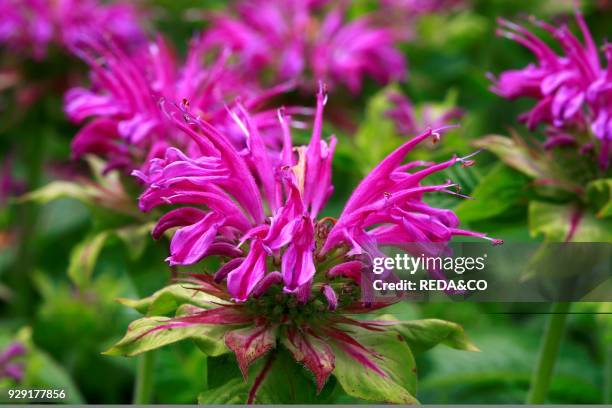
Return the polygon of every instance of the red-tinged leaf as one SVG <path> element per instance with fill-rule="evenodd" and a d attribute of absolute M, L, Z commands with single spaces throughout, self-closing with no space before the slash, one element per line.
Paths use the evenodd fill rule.
<path fill-rule="evenodd" d="M 334 328 L 332 329 L 325 330 L 325 333 L 332 338 L 339 349 L 340 349 L 354 360 L 358 362 L 360 365 L 373 371 L 382 377 L 387 377 L 386 373 L 379 367 L 375 360 L 379 358 L 379 355 L 376 351 L 368 349 L 348 334 L 340 330 Z"/>
<path fill-rule="evenodd" d="M 276 337 L 275 328 L 268 326 L 256 326 L 232 331 L 226 334 L 225 339 L 226 346 L 235 353 L 243 376 L 247 379 L 248 375 L 248 368 L 250 364 L 270 350 L 274 348 L 276 344 Z"/>
<path fill-rule="evenodd" d="M 223 306 L 212 309 L 204 310 L 201 312 L 190 315 L 183 316 L 173 319 L 173 322 L 177 322 L 195 324 L 231 325 L 243 324 L 250 323 L 253 319 L 249 316 L 245 315 L 239 306 Z"/>
<path fill-rule="evenodd" d="M 330 346 L 321 339 L 311 334 L 307 334 L 300 330 L 290 329 L 287 333 L 287 337 L 282 340 L 284 345 L 290 352 L 295 360 L 303 364 L 314 374 L 317 385 L 317 393 L 320 393 L 328 378 L 335 366 L 335 356 Z"/>
<path fill-rule="evenodd" d="M 354 342 L 358 342 L 360 347 L 334 339 L 329 343 L 336 355 L 336 366 L 332 374 L 346 393 L 355 397 L 372 401 L 402 404 L 413 404 L 418 403 L 414 396 L 416 392 L 416 369 L 415 362 L 410 350 L 401 336 L 391 331 L 387 332 L 373 332 L 362 329 L 355 328 L 352 334 Z M 377 367 L 384 372 L 384 376 L 370 369 L 364 369 L 363 363 L 354 357 L 358 355 L 364 356 L 363 348 L 370 351 L 368 358 L 376 360 Z M 375 357 L 371 356 L 374 351 Z"/>

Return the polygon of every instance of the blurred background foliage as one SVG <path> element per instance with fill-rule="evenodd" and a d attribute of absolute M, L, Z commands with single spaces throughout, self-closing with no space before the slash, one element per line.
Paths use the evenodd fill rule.
<path fill-rule="evenodd" d="M 136 228 L 120 233 L 113 227 L 128 224 L 140 226 L 147 222 L 68 198 L 50 200 L 63 193 L 60 188 L 30 202 L 0 202 L 0 349 L 17 338 L 27 345 L 25 381 L 19 387 L 65 389 L 71 403 L 122 403 L 131 402 L 136 360 L 99 354 L 120 338 L 136 313 L 116 303 L 115 298 L 143 298 L 166 284 L 172 275 L 164 262 L 168 243 L 151 241 L 146 230 Z M 529 102 L 504 100 L 490 92 L 486 73 L 521 67 L 530 62 L 531 56 L 518 45 L 494 35 L 497 16 L 517 19 L 532 14 L 548 19 L 567 19 L 573 8 L 572 1 L 538 1 L 474 0 L 446 14 L 429 14 L 415 21 L 415 37 L 402 46 L 409 63 L 409 80 L 382 90 L 371 82 L 360 97 L 349 102 L 352 126 L 340 129 L 327 125 L 327 134 L 334 132 L 340 140 L 334 164 L 334 183 L 336 190 L 325 215 L 337 216 L 350 191 L 370 168 L 410 135 L 400 134 L 385 113 L 389 103 L 385 95 L 391 89 L 405 93 L 418 109 L 428 103 L 436 109 L 459 107 L 465 112 L 459 127 L 449 132 L 440 143 L 421 149 L 411 158 L 442 159 L 474 152 L 473 140 L 489 134 L 508 134 L 510 128 L 526 133 L 515 117 L 529 106 Z M 418 357 L 420 383 L 417 397 L 424 403 L 520 403 L 524 400 L 546 316 L 519 312 L 544 312 L 547 304 L 499 304 L 397 304 L 394 311 L 400 318 L 435 317 L 461 323 L 482 353 L 466 353 L 440 347 Z M 74 178 L 87 170 L 88 164 L 70 161 L 70 142 L 76 130 L 63 116 L 61 90 L 66 80 L 77 81 L 87 70 L 77 61 L 57 51 L 43 63 L 26 63 L 21 74 L 40 91 L 40 100 L 29 106 L 15 102 L 15 89 L 4 90 L 0 97 L 0 156 L 28 192 L 59 179 Z M 508 241 L 528 242 L 542 239 L 531 235 L 528 223 L 529 179 L 497 161 L 492 154 L 479 153 L 477 166 L 453 168 L 448 176 L 462 185 L 462 193 L 475 195 L 474 202 L 441 195 L 432 198 L 432 204 L 455 208 L 462 221 L 471 228 Z M 603 403 L 604 359 L 612 341 L 611 315 L 587 313 L 604 310 L 600 304 L 577 304 L 573 311 L 586 313 L 571 316 L 548 401 L 556 403 Z M 216 359 L 208 360 L 189 343 L 181 343 L 156 351 L 154 401 L 158 403 L 195 403 L 194 396 L 223 384 L 227 365 Z M 194 31 L 205 28 L 204 17 L 209 11 L 225 6 L 227 2 L 207 0 L 191 1 L 156 0 L 142 3 L 151 12 L 150 26 L 169 36 L 181 52 Z M 583 10 L 596 40 L 600 42 L 610 33 L 611 11 L 595 7 L 601 2 L 585 2 Z M 350 10 L 355 16 L 368 10 L 373 2 L 354 1 Z M 331 109 L 344 106 L 349 97 L 341 93 L 330 95 Z M 331 392 L 325 398 L 330 402 L 352 402 Z M 0 389 L 11 386 L 8 380 L 1 380 Z M 11 55 L 3 55 L 1 63 L 11 60 Z M 302 101 L 311 105 L 314 98 Z"/>

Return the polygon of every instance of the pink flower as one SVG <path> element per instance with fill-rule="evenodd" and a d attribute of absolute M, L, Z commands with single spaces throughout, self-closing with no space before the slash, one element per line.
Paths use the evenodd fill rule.
<path fill-rule="evenodd" d="M 318 259 L 332 253 L 348 257 L 377 253 L 378 244 L 405 248 L 407 243 L 447 242 L 455 235 L 485 236 L 458 228 L 459 221 L 451 211 L 432 208 L 422 201 L 423 194 L 439 191 L 451 193 L 452 182 L 427 186 L 420 184 L 425 177 L 460 162 L 468 165 L 472 163 L 468 158 L 454 158 L 440 164 L 402 163 L 408 152 L 422 140 L 440 135 L 430 130 L 402 145 L 369 174 L 356 189 L 340 217 L 332 227 L 326 222 L 317 221 L 317 216 L 333 190 L 331 183 L 331 165 L 336 139 L 332 136 L 329 142 L 321 140 L 323 106 L 326 97 L 321 90 L 318 96 L 317 108 L 311 141 L 308 146 L 293 147 L 286 119 L 281 113 L 279 117 L 285 145 L 276 159 L 267 154 L 262 138 L 244 110 L 241 123 L 248 133 L 248 150 L 240 154 L 226 136 L 209 124 L 176 107 L 169 107 L 174 122 L 181 130 L 192 137 L 200 151 L 194 160 L 173 147 L 167 150 L 164 158 L 154 159 L 146 172 L 134 172 L 148 187 L 140 198 L 140 208 L 145 211 L 161 205 L 189 205 L 171 211 L 161 219 L 155 231 L 157 237 L 170 228 L 179 227 L 172 239 L 170 265 L 190 265 L 208 256 L 214 245 L 233 244 L 243 260 L 227 273 L 228 291 L 238 302 L 247 300 L 256 286 L 268 272 L 269 260 L 280 268 L 285 293 L 295 293 L 303 302 L 308 299 Z"/>
<path fill-rule="evenodd" d="M 153 233 L 156 238 L 170 229 L 176 229 L 172 236 L 168 261 L 172 265 L 192 265 L 207 257 L 219 256 L 222 264 L 215 274 L 193 273 L 187 280 L 196 289 L 219 299 L 210 310 L 188 305 L 180 314 L 138 334 L 131 342 L 161 330 L 201 325 L 216 325 L 222 333 L 225 344 L 235 355 L 245 379 L 251 364 L 282 343 L 295 360 L 313 373 L 319 392 L 336 366 L 338 354 L 386 379 L 388 374 L 381 365 L 384 359 L 377 351 L 361 344 L 355 332 L 383 331 L 388 322 L 354 320 L 350 315 L 367 312 L 388 305 L 390 301 L 373 304 L 365 300 L 367 289 L 361 278 L 372 268 L 371 257 L 381 255 L 379 247 L 383 245 L 406 249 L 412 244 L 447 243 L 454 235 L 486 236 L 460 229 L 457 217 L 449 210 L 432 208 L 423 201 L 423 195 L 435 192 L 452 193 L 450 181 L 439 185 L 422 185 L 423 179 L 456 163 L 473 164 L 468 158 L 453 158 L 440 164 L 402 163 L 412 148 L 426 139 L 440 137 L 436 131 L 429 130 L 402 145 L 375 168 L 356 188 L 338 220 L 318 216 L 332 192 L 331 166 L 336 140 L 333 136 L 327 141 L 322 139 L 323 110 L 327 97 L 322 86 L 318 94 L 311 140 L 307 146 L 293 146 L 286 114 L 281 110 L 278 117 L 283 147 L 279 152 L 266 152 L 262 137 L 243 108 L 234 115 L 248 135 L 246 151 L 239 151 L 226 135 L 207 122 L 192 115 L 185 106 L 165 104 L 164 108 L 177 128 L 192 138 L 200 153 L 190 156 L 170 147 L 163 158 L 153 159 L 147 170 L 134 172 L 148 187 L 139 200 L 143 212 L 166 204 L 175 207 L 160 219 Z M 261 383 L 268 373 L 276 354 L 270 352 L 249 393 L 248 402 L 254 401 Z"/>
<path fill-rule="evenodd" d="M 577 139 L 570 141 L 566 138 L 575 131 L 582 132 L 590 130 L 600 142 L 599 163 L 604 170 L 608 167 L 610 158 L 610 143 L 612 139 L 612 128 L 610 96 L 611 81 L 610 68 L 612 61 L 612 54 L 606 50 L 608 69 L 602 68 L 597 48 L 581 13 L 576 11 L 576 20 L 581 31 L 583 39 L 583 44 L 572 34 L 566 25 L 556 27 L 541 21 L 533 20 L 536 25 L 551 34 L 561 47 L 563 54 L 559 55 L 538 37 L 523 27 L 503 19 L 499 19 L 500 27 L 499 34 L 515 41 L 529 49 L 537 57 L 537 64 L 531 64 L 522 69 L 503 72 L 498 79 L 494 79 L 493 91 L 506 98 L 528 97 L 537 100 L 536 106 L 520 118 L 532 129 L 539 123 L 545 123 L 557 129 L 550 132 L 553 136 L 549 146 L 568 143 L 577 144 Z M 556 137 L 561 132 L 563 140 Z"/>
<path fill-rule="evenodd" d="M 235 8 L 235 15 L 221 14 L 216 16 L 206 37 L 209 43 L 230 47 L 238 53 L 252 72 L 260 74 L 269 71 L 276 81 L 293 80 L 307 88 L 314 78 L 324 80 L 331 85 L 344 84 L 353 94 L 360 91 L 364 77 L 368 76 L 383 84 L 405 78 L 406 69 L 403 56 L 395 47 L 397 39 L 393 31 L 375 24 L 371 17 L 367 15 L 351 21 L 346 21 L 342 4 L 325 8 L 321 1 L 277 0 L 240 1 Z"/>
<path fill-rule="evenodd" d="M 46 56 L 49 46 L 53 44 L 65 48 L 69 48 L 71 44 L 84 34 L 103 33 L 112 37 L 124 45 L 143 43 L 146 38 L 139 24 L 139 12 L 128 2 L 105 5 L 97 0 L 0 0 L 0 43 L 20 52 L 31 55 L 38 60 Z"/>
<path fill-rule="evenodd" d="M 95 36 L 83 38 L 72 48 L 92 69 L 90 88 L 79 87 L 68 90 L 65 99 L 65 110 L 69 118 L 77 123 L 92 118 L 78 133 L 72 143 L 73 154 L 76 158 L 89 153 L 97 154 L 108 159 L 108 168 L 139 168 L 153 158 L 162 156 L 169 146 L 178 146 L 189 152 L 193 145 L 191 140 L 172 126 L 158 107 L 160 99 L 179 101 L 189 105 L 193 113 L 201 116 L 222 130 L 238 144 L 244 145 L 245 138 L 242 130 L 232 118 L 226 107 L 240 94 L 244 106 L 254 110 L 268 98 L 287 87 L 283 85 L 265 92 L 253 86 L 246 75 L 232 68 L 227 51 L 217 54 L 214 61 L 205 66 L 203 62 L 209 51 L 199 36 L 193 39 L 184 62 L 179 61 L 164 39 L 159 37 L 146 48 L 137 53 L 128 53 L 115 42 Z M 275 112 L 260 112 L 253 119 L 261 129 L 274 120 Z"/>

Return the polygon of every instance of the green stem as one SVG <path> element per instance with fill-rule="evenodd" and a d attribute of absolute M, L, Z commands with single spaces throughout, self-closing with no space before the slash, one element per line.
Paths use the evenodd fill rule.
<path fill-rule="evenodd" d="M 153 385 L 153 377 L 155 362 L 155 352 L 149 351 L 139 357 L 136 378 L 134 393 L 134 404 L 144 405 L 151 404 Z"/>
<path fill-rule="evenodd" d="M 604 379 L 604 388 L 603 403 L 607 405 L 612 403 L 612 345 L 608 344 L 604 350 L 605 354 Z"/>
<path fill-rule="evenodd" d="M 564 303 L 554 303 L 551 312 L 540 349 L 536 367 L 533 373 L 531 381 L 531 387 L 526 402 L 529 404 L 541 404 L 545 402 L 551 381 L 554 368 L 565 329 L 567 314 L 571 306 L 570 302 Z"/>

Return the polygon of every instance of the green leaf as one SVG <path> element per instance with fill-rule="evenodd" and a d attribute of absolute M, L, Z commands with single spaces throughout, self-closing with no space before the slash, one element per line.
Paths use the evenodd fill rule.
<path fill-rule="evenodd" d="M 455 212 L 462 222 L 469 222 L 487 219 L 500 215 L 512 208 L 516 206 L 525 195 L 525 189 L 529 180 L 526 176 L 516 171 L 509 167 L 499 163 L 483 178 L 471 195 L 474 200 L 467 200 L 463 201 L 455 208 Z"/>
<path fill-rule="evenodd" d="M 144 251 L 150 239 L 149 232 L 151 230 L 153 223 L 143 223 L 145 224 L 130 225 L 116 229 L 105 230 L 91 235 L 74 247 L 71 253 L 68 269 L 68 275 L 78 288 L 85 288 L 90 282 L 100 253 L 105 245 L 111 237 L 118 237 L 125 245 L 132 260 L 138 259 Z"/>
<path fill-rule="evenodd" d="M 392 332 L 366 332 L 361 330 L 354 337 L 363 345 L 379 354 L 380 358 L 375 359 L 376 364 L 389 376 L 384 378 L 378 373 L 370 369 L 366 368 L 336 345 L 332 343 L 336 357 L 336 365 L 333 374 L 346 393 L 352 396 L 367 400 L 403 404 L 413 404 L 418 402 L 414 396 L 416 392 L 416 367 L 413 355 L 401 336 Z"/>
<path fill-rule="evenodd" d="M 109 237 L 109 231 L 105 231 L 88 237 L 83 241 L 74 247 L 71 253 L 68 269 L 68 275 L 78 288 L 82 288 L 87 286 L 90 282 L 97 259 L 106 241 Z"/>
<path fill-rule="evenodd" d="M 399 332 L 408 344 L 413 354 L 420 354 L 434 347 L 439 344 L 443 344 L 447 346 L 458 350 L 473 351 L 480 351 L 470 340 L 462 327 L 455 323 L 438 319 L 423 319 L 419 320 L 399 321 L 393 325 L 393 329 Z M 382 319 L 395 320 L 389 315 L 384 315 Z"/>
<path fill-rule="evenodd" d="M 161 328 L 169 323 L 173 319 L 166 317 L 145 317 L 131 323 L 124 338 L 102 354 L 111 355 L 132 356 L 186 339 L 191 339 L 196 341 L 200 347 L 207 355 L 214 356 L 222 354 L 228 351 L 223 340 L 225 333 L 235 327 L 227 325 L 217 325 L 197 324 L 181 327 L 165 328 Z"/>
<path fill-rule="evenodd" d="M 578 209 L 570 204 L 561 205 L 559 204 L 553 204 L 537 201 L 531 201 L 529 207 L 529 228 L 532 236 L 543 235 L 548 242 L 563 242 L 567 239 L 571 226 L 572 220 L 575 216 Z M 572 236 L 571 242 L 612 242 L 612 218 L 598 218 L 588 210 L 582 210 L 575 230 Z"/>
<path fill-rule="evenodd" d="M 198 397 L 198 404 L 204 405 L 215 404 L 215 405 L 224 404 L 243 405 L 247 400 L 250 387 L 251 386 L 240 377 L 238 378 L 233 378 L 221 386 L 202 392 Z"/>
<path fill-rule="evenodd" d="M 163 288 L 150 296 L 139 300 L 134 300 L 121 298 L 117 299 L 118 302 L 148 316 L 160 316 L 175 312 L 182 304 L 189 304 L 206 309 L 215 307 L 220 303 L 224 303 L 224 301 L 218 298 L 198 290 L 191 289 L 188 284 L 175 284 Z"/>
<path fill-rule="evenodd" d="M 600 179 L 592 182 L 587 185 L 587 201 L 594 206 L 597 211 L 596 215 L 600 218 L 603 218 L 612 216 L 612 179 Z"/>
<path fill-rule="evenodd" d="M 249 393 L 260 376 L 258 387 L 254 392 L 254 404 L 303 404 L 324 403 L 328 400 L 331 390 L 334 386 L 335 382 L 329 381 L 323 391 L 318 396 L 310 373 L 294 360 L 285 349 L 277 348 L 259 359 L 250 367 L 247 381 L 240 376 L 222 380 L 218 386 L 199 394 L 198 401 L 201 404 L 243 404 L 247 402 Z M 237 362 L 233 359 L 224 359 L 223 373 L 219 373 L 222 377 L 227 370 L 231 370 L 228 364 L 235 366 Z M 265 375 L 261 376 L 262 371 L 268 363 L 268 369 Z"/>
<path fill-rule="evenodd" d="M 86 184 L 66 181 L 54 181 L 38 189 L 21 196 L 16 200 L 21 203 L 26 202 L 34 202 L 38 204 L 46 204 L 52 201 L 62 198 L 71 198 L 87 204 L 94 204 L 94 199 L 96 195 L 96 189 Z"/>
<path fill-rule="evenodd" d="M 495 135 L 490 135 L 474 142 L 474 146 L 486 149 L 494 154 L 511 167 L 533 178 L 541 178 L 548 174 L 549 170 L 545 162 L 539 159 L 536 153 L 523 144 L 518 141 L 518 139 Z"/>

